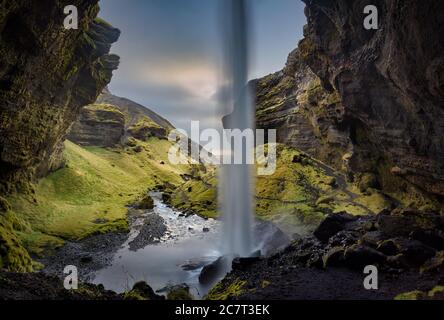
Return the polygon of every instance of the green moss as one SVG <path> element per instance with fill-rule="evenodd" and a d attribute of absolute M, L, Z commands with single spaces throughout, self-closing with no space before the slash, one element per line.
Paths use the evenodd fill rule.
<path fill-rule="evenodd" d="M 192 300 L 194 299 L 192 295 L 190 293 L 188 288 L 182 287 L 177 287 L 179 288 L 174 288 L 168 292 L 167 296 L 167 300 Z"/>
<path fill-rule="evenodd" d="M 18 235 L 14 229 L 15 225 L 17 228 L 17 220 L 11 212 L 7 212 L 7 213 L 0 215 L 0 269 L 3 268 L 10 271 L 19 272 L 26 272 L 33 271 L 40 268 L 41 265 L 33 261 L 24 247 Z M 24 229 L 26 227 L 20 227 L 20 229 Z"/>
<path fill-rule="evenodd" d="M 270 281 L 266 280 L 262 280 L 261 283 L 261 288 L 264 288 L 270 285 L 271 283 Z"/>
<path fill-rule="evenodd" d="M 134 290 L 126 292 L 123 294 L 123 298 L 124 300 L 143 301 L 148 300 L 139 293 L 136 291 L 132 291 Z"/>
<path fill-rule="evenodd" d="M 427 294 L 427 296 L 431 298 L 435 298 L 436 295 L 440 295 L 444 297 L 444 286 L 440 285 L 442 286 L 436 286 L 430 290 Z"/>
<path fill-rule="evenodd" d="M 26 249 L 35 254 L 40 255 L 44 252 L 58 247 L 63 244 L 63 239 L 80 239 L 94 234 L 127 230 L 128 226 L 126 219 L 127 210 L 126 205 L 137 201 L 146 190 L 151 189 L 160 184 L 168 183 L 177 186 L 183 182 L 181 175 L 191 173 L 190 165 L 171 165 L 168 161 L 168 150 L 171 145 L 169 141 L 152 138 L 145 142 L 136 140 L 136 144 L 143 147 L 143 151 L 139 153 L 132 152 L 128 149 L 110 149 L 95 147 L 88 147 L 84 148 L 67 141 L 65 145 L 64 155 L 66 160 L 66 166 L 41 180 L 34 187 L 35 191 L 34 195 L 14 194 L 7 199 L 17 220 L 25 223 L 21 226 L 13 226 Z M 161 160 L 164 164 L 160 165 Z"/>
<path fill-rule="evenodd" d="M 423 298 L 424 298 L 424 293 L 418 290 L 414 290 L 414 291 L 399 294 L 393 299 L 396 300 L 419 300 Z"/>
<path fill-rule="evenodd" d="M 171 203 L 174 207 L 184 210 L 190 210 L 201 216 L 206 217 L 213 218 L 217 217 L 217 198 L 216 200 L 217 181 L 215 177 L 215 167 L 209 167 L 205 170 L 207 171 L 197 175 L 195 173 L 191 178 L 191 179 L 183 184 L 172 192 Z"/>
<path fill-rule="evenodd" d="M 228 287 L 224 288 L 222 284 L 222 282 L 220 282 L 213 287 L 206 296 L 205 299 L 210 300 L 227 300 L 234 297 L 238 297 L 245 290 L 244 287 L 246 283 L 246 281 L 239 279 L 235 279 L 233 282 L 228 285 Z"/>

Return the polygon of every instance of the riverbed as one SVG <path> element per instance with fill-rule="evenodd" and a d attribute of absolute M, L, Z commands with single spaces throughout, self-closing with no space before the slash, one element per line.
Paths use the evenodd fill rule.
<path fill-rule="evenodd" d="M 197 297 L 203 296 L 208 290 L 211 285 L 200 285 L 198 277 L 203 266 L 216 259 L 221 255 L 218 246 L 220 242 L 218 237 L 221 222 L 211 218 L 205 219 L 197 215 L 191 215 L 187 216 L 163 203 L 161 193 L 152 191 L 150 195 L 154 201 L 154 208 L 145 212 L 132 222 L 129 237 L 119 250 L 115 253 L 110 265 L 96 272 L 91 282 L 103 285 L 108 289 L 118 292 L 122 292 L 131 288 L 134 283 L 141 280 L 145 281 L 157 292 L 169 286 L 184 284 L 188 285 L 192 294 Z M 131 249 L 131 244 L 139 236 L 142 229 L 153 214 L 163 219 L 166 230 L 161 237 L 152 241 L 142 248 L 135 250 Z"/>

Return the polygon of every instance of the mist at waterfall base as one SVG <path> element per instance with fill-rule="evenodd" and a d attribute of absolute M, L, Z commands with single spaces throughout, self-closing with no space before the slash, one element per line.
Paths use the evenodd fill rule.
<path fill-rule="evenodd" d="M 227 113 L 223 120 L 224 129 L 253 129 L 255 118 L 253 102 L 247 88 L 248 66 L 248 18 L 244 0 L 231 0 L 224 2 L 223 12 L 224 12 L 223 26 L 226 49 L 224 72 L 224 80 L 226 91 L 221 100 L 221 106 Z M 241 164 L 226 164 L 221 166 L 219 174 L 219 205 L 223 222 L 221 251 L 224 255 L 239 256 L 249 256 L 253 252 L 252 231 L 252 220 L 253 202 L 252 191 L 254 187 L 252 172 L 252 165 L 246 163 L 246 142 L 241 150 L 243 157 Z M 230 151 L 232 158 L 234 155 L 233 143 Z"/>

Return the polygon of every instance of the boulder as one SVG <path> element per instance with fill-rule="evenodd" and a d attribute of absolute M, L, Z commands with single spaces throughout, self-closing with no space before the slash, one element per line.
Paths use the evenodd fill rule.
<path fill-rule="evenodd" d="M 216 260 L 205 266 L 203 268 L 199 276 L 199 283 L 204 284 L 208 284 L 212 282 L 225 273 L 228 269 L 230 261 L 230 258 L 227 256 L 221 256 Z"/>
<path fill-rule="evenodd" d="M 399 249 L 394 240 L 390 239 L 386 240 L 384 240 L 378 243 L 377 250 L 388 256 L 394 256 L 398 254 L 399 253 Z"/>
<path fill-rule="evenodd" d="M 232 269 L 235 270 L 246 270 L 250 266 L 256 262 L 260 261 L 261 259 L 260 257 L 256 256 L 254 257 L 237 257 L 233 259 L 232 264 Z"/>
<path fill-rule="evenodd" d="M 386 256 L 378 251 L 367 246 L 361 245 L 354 245 L 347 248 L 344 253 L 344 259 L 345 265 L 351 268 L 356 269 L 361 269 L 368 265 L 373 265 L 382 263 L 386 261 Z"/>
<path fill-rule="evenodd" d="M 323 257 L 323 267 L 325 268 L 333 266 L 339 266 L 343 264 L 344 258 L 344 253 L 345 251 L 343 247 L 332 247 Z"/>
<path fill-rule="evenodd" d="M 137 204 L 136 207 L 139 209 L 145 210 L 149 210 L 154 208 L 154 202 L 150 195 L 146 194 Z"/>
<path fill-rule="evenodd" d="M 345 229 L 347 223 L 351 222 L 356 220 L 357 218 L 353 216 L 346 213 L 340 213 L 336 214 L 331 214 L 326 217 L 317 228 L 314 232 L 315 237 L 319 239 L 319 240 L 323 242 L 327 242 L 330 237 L 331 237 L 340 231 Z"/>
<path fill-rule="evenodd" d="M 166 299 L 163 296 L 157 295 L 154 291 L 146 282 L 142 281 L 135 283 L 132 289 L 127 296 L 128 297 L 127 299 L 131 300 L 133 296 L 134 297 L 140 297 L 147 300 L 162 300 Z"/>

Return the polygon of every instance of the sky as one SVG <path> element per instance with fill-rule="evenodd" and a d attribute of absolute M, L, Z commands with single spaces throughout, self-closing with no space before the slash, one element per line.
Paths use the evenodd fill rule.
<path fill-rule="evenodd" d="M 100 16 L 122 31 L 119 41 L 113 45 L 111 52 L 119 55 L 121 59 L 119 69 L 115 71 L 109 88 L 112 93 L 135 101 L 151 109 L 167 119 L 176 127 L 189 131 L 191 120 L 199 120 L 201 128 L 221 128 L 220 111 L 217 100 L 220 83 L 224 48 L 221 12 L 221 0 L 100 0 L 101 9 Z M 303 11 L 304 5 L 301 0 L 248 0 L 250 23 L 249 35 L 250 45 L 249 79 L 258 78 L 277 71 L 283 68 L 288 55 L 297 45 L 302 36 L 303 27 L 306 21 Z"/>

